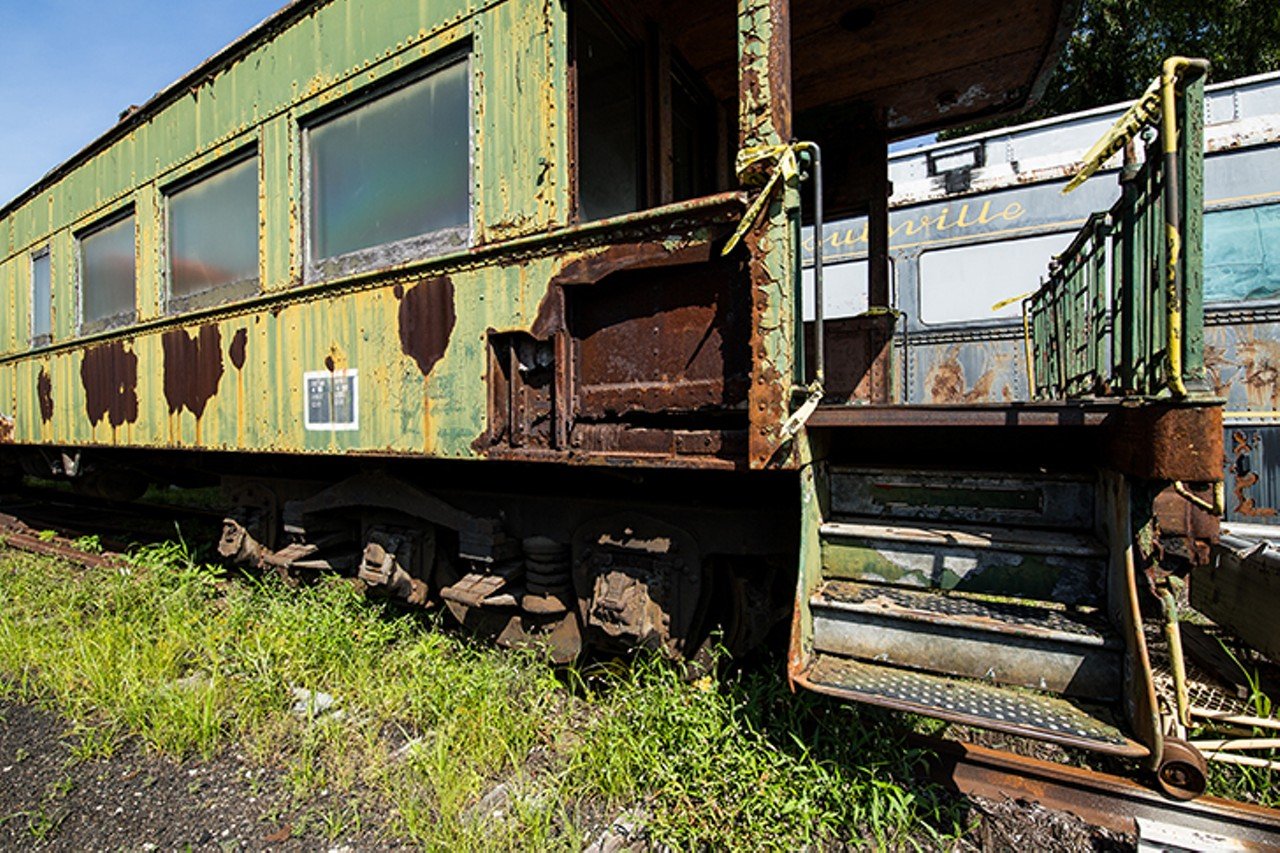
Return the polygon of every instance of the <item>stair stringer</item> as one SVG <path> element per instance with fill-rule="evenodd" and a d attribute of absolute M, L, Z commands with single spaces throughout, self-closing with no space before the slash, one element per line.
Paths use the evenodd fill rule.
<path fill-rule="evenodd" d="M 809 667 L 813 657 L 813 618 L 810 607 L 810 597 L 822 582 L 823 565 L 822 561 L 821 524 L 828 513 L 826 480 L 825 439 L 805 430 L 796 439 L 797 451 L 800 462 L 800 487 L 801 519 L 799 557 L 796 594 L 793 604 L 793 618 L 788 657 L 788 681 L 793 692 L 797 687 L 797 679 Z"/>
<path fill-rule="evenodd" d="M 1119 473 L 1103 469 L 1099 472 L 1100 496 L 1098 526 L 1109 552 L 1107 579 L 1107 611 L 1112 624 L 1120 630 L 1125 644 L 1123 675 L 1124 687 L 1123 706 L 1126 719 L 1135 738 L 1151 751 L 1145 761 L 1152 770 L 1159 765 L 1163 750 L 1163 741 L 1150 659 L 1142 627 L 1142 618 L 1138 602 L 1136 544 L 1134 540 L 1132 493 L 1126 478 Z"/>

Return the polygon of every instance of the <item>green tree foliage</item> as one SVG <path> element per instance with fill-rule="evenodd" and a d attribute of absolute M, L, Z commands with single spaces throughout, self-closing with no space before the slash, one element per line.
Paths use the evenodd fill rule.
<path fill-rule="evenodd" d="M 1211 80 L 1220 81 L 1280 69 L 1280 0 L 1084 0 L 1081 15 L 1039 104 L 1026 117 L 1033 118 L 1057 115 L 1136 98 L 1155 75 L 1163 58 L 1174 55 L 1205 57 L 1212 62 Z"/>

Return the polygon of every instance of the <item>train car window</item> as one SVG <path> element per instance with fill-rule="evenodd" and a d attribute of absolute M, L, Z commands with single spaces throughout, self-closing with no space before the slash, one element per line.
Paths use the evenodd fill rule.
<path fill-rule="evenodd" d="M 376 268 L 468 245 L 470 235 L 470 94 L 468 64 L 465 58 L 413 78 L 390 91 L 382 91 L 305 128 L 308 169 L 308 235 L 311 278 Z"/>
<path fill-rule="evenodd" d="M 642 186 L 641 97 L 643 78 L 643 59 L 638 47 L 625 38 L 588 3 L 576 5 L 575 61 L 577 72 L 578 190 L 581 219 L 590 220 L 636 211 L 642 206 Z"/>
<path fill-rule="evenodd" d="M 51 342 L 51 261 L 50 250 L 46 247 L 31 254 L 31 346 L 41 346 Z"/>
<path fill-rule="evenodd" d="M 226 296 L 226 288 L 253 291 L 258 275 L 258 162 L 251 151 L 166 191 L 169 236 L 167 242 L 170 310 L 187 307 L 199 296 L 220 290 L 219 296 Z"/>
<path fill-rule="evenodd" d="M 79 249 L 80 318 L 82 331 L 92 331 L 129 321 L 134 314 L 136 305 L 136 272 L 135 217 L 131 207 L 126 213 L 114 217 L 77 234 Z"/>
<path fill-rule="evenodd" d="M 957 323 L 1020 317 L 1022 305 L 1016 301 L 994 312 L 992 306 L 1018 294 L 1033 290 L 1047 273 L 1051 258 L 1066 249 L 1074 236 L 1071 232 L 1037 236 L 952 247 L 924 252 L 919 259 L 920 320 L 926 324 Z"/>
<path fill-rule="evenodd" d="M 864 259 L 850 262 L 824 264 L 824 319 L 840 319 L 858 315 L 868 310 L 869 304 L 868 278 L 869 272 L 868 261 Z M 802 316 L 804 321 L 815 321 L 814 275 L 812 267 L 805 267 L 802 271 Z"/>
<path fill-rule="evenodd" d="M 1212 211 L 1205 213 L 1204 232 L 1205 259 L 1204 264 L 1204 298 L 1209 302 L 1256 300 L 1280 297 L 1280 203 L 1254 207 Z"/>

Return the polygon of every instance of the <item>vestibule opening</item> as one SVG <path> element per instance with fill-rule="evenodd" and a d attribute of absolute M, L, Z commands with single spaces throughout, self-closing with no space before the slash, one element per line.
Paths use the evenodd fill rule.
<path fill-rule="evenodd" d="M 676 11 L 674 4 L 629 2 L 625 0 L 578 0 L 569 8 L 573 37 L 570 46 L 571 78 L 575 104 L 576 214 L 580 221 L 594 221 L 732 189 L 732 161 L 736 148 L 736 76 L 715 88 L 676 44 L 675 35 L 687 26 L 700 27 L 699 51 L 715 54 L 731 69 L 736 67 L 736 23 L 733 2 L 691 3 L 688 11 Z"/>

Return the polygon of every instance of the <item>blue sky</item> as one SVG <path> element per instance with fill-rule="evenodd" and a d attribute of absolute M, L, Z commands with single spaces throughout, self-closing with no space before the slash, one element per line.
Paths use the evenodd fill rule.
<path fill-rule="evenodd" d="M 0 206 L 37 181 L 41 176 L 111 127 L 125 108 L 142 103 L 285 4 L 286 0 L 0 0 L 0 125 Z"/>
<path fill-rule="evenodd" d="M 49 171 L 110 128 L 129 105 L 142 103 L 285 4 L 287 0 L 0 0 L 0 135 L 0 206 L 12 199 Z"/>

